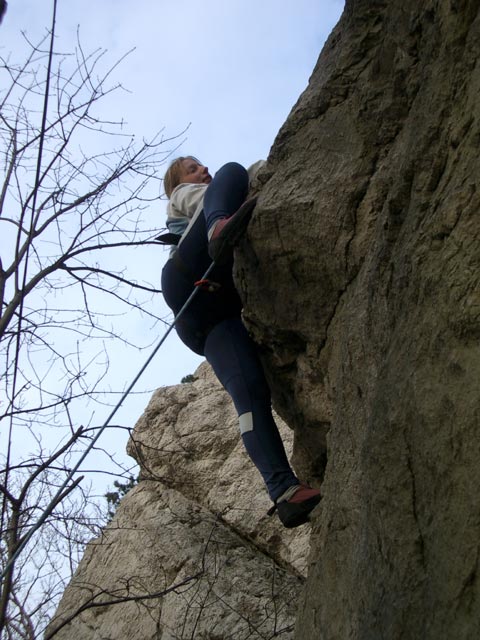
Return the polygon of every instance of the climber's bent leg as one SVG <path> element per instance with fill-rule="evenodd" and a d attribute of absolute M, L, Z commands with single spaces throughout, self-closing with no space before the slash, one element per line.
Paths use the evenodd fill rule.
<path fill-rule="evenodd" d="M 271 411 L 270 391 L 254 344 L 242 323 L 240 318 L 231 318 L 220 323 L 212 329 L 207 338 L 205 346 L 205 354 L 220 381 L 231 396 L 239 416 L 240 429 L 245 447 L 251 459 L 263 477 L 270 496 L 274 501 L 289 488 L 299 483 L 289 464 L 279 432 Z"/>
<path fill-rule="evenodd" d="M 208 233 L 208 252 L 212 260 L 218 265 L 226 264 L 233 255 L 233 250 L 244 234 L 256 204 L 256 198 L 245 200 L 248 194 L 249 186 L 249 179 L 247 171 L 237 163 L 228 163 L 218 171 L 207 189 L 204 200 L 204 212 Z"/>
<path fill-rule="evenodd" d="M 207 188 L 204 199 L 204 213 L 208 232 L 218 220 L 230 217 L 237 211 L 245 200 L 248 194 L 249 184 L 249 178 L 246 169 L 241 165 L 233 161 L 222 166 L 216 173 L 212 181 Z"/>

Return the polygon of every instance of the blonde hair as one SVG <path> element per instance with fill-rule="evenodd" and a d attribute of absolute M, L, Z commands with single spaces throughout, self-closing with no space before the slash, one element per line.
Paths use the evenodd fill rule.
<path fill-rule="evenodd" d="M 201 164 L 199 160 L 193 156 L 181 156 L 173 160 L 169 166 L 164 176 L 164 187 L 165 193 L 169 199 L 173 191 L 181 182 L 184 171 L 183 162 L 190 159 L 193 160 L 199 164 Z"/>

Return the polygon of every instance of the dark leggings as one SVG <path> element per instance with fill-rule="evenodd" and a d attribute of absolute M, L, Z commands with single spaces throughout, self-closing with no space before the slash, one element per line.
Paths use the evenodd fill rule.
<path fill-rule="evenodd" d="M 249 179 L 248 174 L 244 167 L 237 163 L 231 162 L 222 166 L 216 174 L 206 192 L 204 199 L 204 214 L 208 231 L 217 220 L 230 216 L 237 211 L 246 199 L 248 194 L 249 186 Z"/>
<path fill-rule="evenodd" d="M 287 489 L 298 482 L 288 462 L 278 430 L 272 416 L 270 391 L 254 343 L 248 334 L 240 318 L 241 302 L 234 286 L 232 275 L 232 263 L 219 267 L 215 267 L 208 279 L 221 284 L 220 289 L 214 293 L 199 291 L 185 313 L 176 326 L 177 332 L 184 343 L 197 353 L 205 355 L 220 381 L 232 398 L 238 414 L 243 442 L 250 457 L 265 481 L 270 496 L 274 501 Z M 162 288 L 167 303 L 176 315 L 192 291 L 194 281 L 200 279 L 211 262 L 208 255 L 207 229 L 217 220 L 233 214 L 245 200 L 248 190 L 248 174 L 242 166 L 236 163 L 228 163 L 219 170 L 206 191 L 204 202 L 205 218 L 201 215 L 177 248 L 180 260 L 169 259 L 162 272 Z"/>
<path fill-rule="evenodd" d="M 248 334 L 240 317 L 221 321 L 208 335 L 205 348 L 205 355 L 215 372 L 218 378 L 233 400 L 239 419 L 241 435 L 246 449 L 251 459 L 263 477 L 270 496 L 274 500 L 290 487 L 299 483 L 290 467 L 277 426 L 272 416 L 270 391 L 254 343 Z"/>

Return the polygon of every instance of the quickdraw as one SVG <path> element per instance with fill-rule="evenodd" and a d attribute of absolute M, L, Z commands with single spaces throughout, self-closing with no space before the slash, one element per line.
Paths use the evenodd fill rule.
<path fill-rule="evenodd" d="M 210 293 L 213 293 L 217 291 L 221 288 L 221 284 L 218 283 L 207 279 L 200 279 L 194 283 L 195 287 L 196 287 L 204 291 L 206 291 Z"/>

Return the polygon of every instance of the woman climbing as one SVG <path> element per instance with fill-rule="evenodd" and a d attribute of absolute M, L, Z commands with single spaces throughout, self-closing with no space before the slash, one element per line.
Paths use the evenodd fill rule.
<path fill-rule="evenodd" d="M 310 513 L 320 501 L 320 491 L 299 482 L 289 464 L 277 426 L 272 416 L 270 392 L 256 348 L 241 320 L 241 301 L 235 288 L 232 275 L 233 247 L 245 229 L 255 206 L 255 200 L 246 200 L 249 188 L 249 174 L 245 168 L 234 162 L 225 165 L 212 177 L 209 172 L 195 157 L 179 157 L 172 162 L 164 177 L 165 192 L 169 200 L 167 211 L 167 226 L 169 233 L 159 237 L 160 241 L 176 244 L 162 272 L 162 290 L 168 305 L 176 315 L 191 294 L 195 283 L 201 287 L 176 325 L 177 332 L 182 341 L 197 354 L 204 355 L 233 401 L 239 417 L 240 432 L 248 454 L 262 476 L 274 505 L 269 513 L 276 511 L 285 527 L 295 527 L 307 522 Z M 198 283 L 213 260 L 215 264 L 207 282 Z"/>

